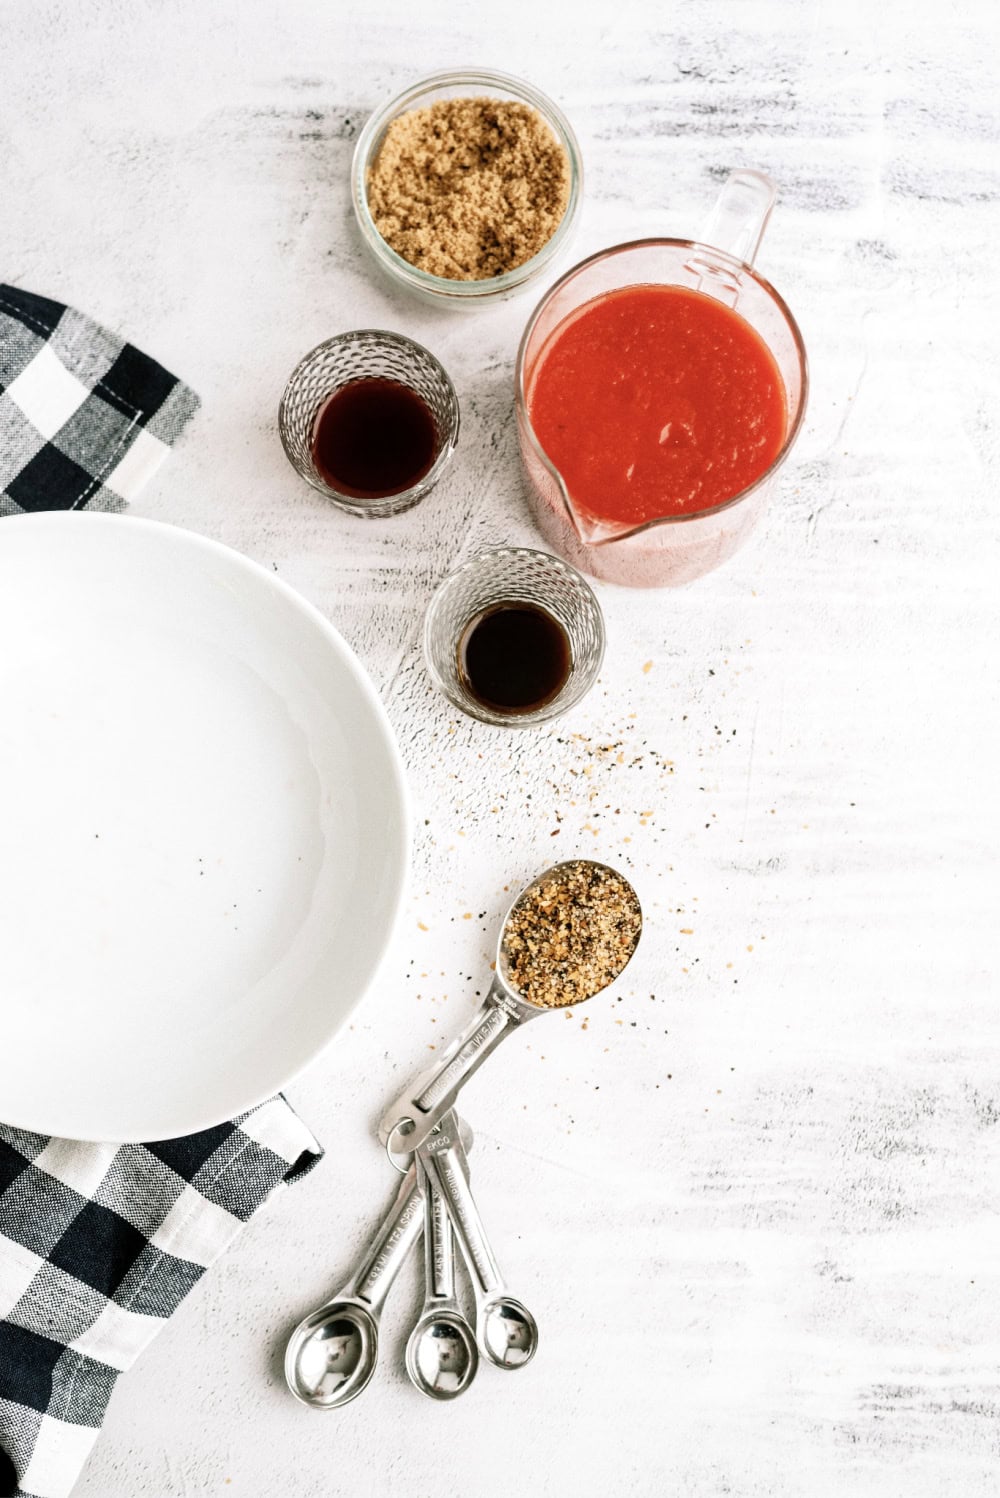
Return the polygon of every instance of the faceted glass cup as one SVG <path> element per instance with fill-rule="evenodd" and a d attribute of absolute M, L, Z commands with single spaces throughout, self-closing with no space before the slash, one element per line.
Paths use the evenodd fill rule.
<path fill-rule="evenodd" d="M 455 707 L 487 724 L 520 729 L 535 726 L 559 717 L 583 698 L 596 680 L 604 655 L 605 635 L 602 612 L 592 589 L 573 567 L 561 559 L 534 549 L 507 547 L 488 551 L 469 560 L 446 578 L 430 602 L 424 625 L 424 656 L 433 683 Z M 471 693 L 460 669 L 459 650 L 468 624 L 483 611 L 502 603 L 522 603 L 542 609 L 557 620 L 569 640 L 570 672 L 557 695 L 533 711 L 512 713 L 494 710 Z"/>
<path fill-rule="evenodd" d="M 381 330 L 365 329 L 342 333 L 317 346 L 300 361 L 290 377 L 280 403 L 278 419 L 280 437 L 290 463 L 303 478 L 343 511 L 367 518 L 386 518 L 410 509 L 426 496 L 438 481 L 450 461 L 457 442 L 460 420 L 458 400 L 452 382 L 439 361 L 419 344 L 402 335 Z M 341 492 L 330 484 L 317 469 L 311 446 L 318 410 L 334 392 L 354 382 L 374 378 L 392 380 L 406 387 L 422 399 L 433 416 L 437 446 L 432 466 L 417 483 L 402 491 L 380 498 L 365 498 Z"/>

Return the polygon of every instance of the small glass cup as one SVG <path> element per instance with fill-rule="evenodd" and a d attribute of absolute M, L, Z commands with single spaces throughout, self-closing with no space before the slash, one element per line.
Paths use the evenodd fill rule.
<path fill-rule="evenodd" d="M 591 688 L 601 667 L 606 642 L 602 612 L 592 589 L 570 564 L 550 554 L 526 548 L 506 547 L 490 550 L 472 558 L 447 577 L 433 596 L 424 621 L 424 654 L 428 671 L 434 684 L 454 706 L 482 722 L 501 727 L 528 728 L 553 720 L 578 703 Z M 536 606 L 556 619 L 565 632 L 569 646 L 570 670 L 562 687 L 554 697 L 532 711 L 512 713 L 495 710 L 470 693 L 460 670 L 459 650 L 467 625 L 483 611 L 503 603 L 522 603 Z"/>
<path fill-rule="evenodd" d="M 447 71 L 423 78 L 376 110 L 366 123 L 358 139 L 351 172 L 353 206 L 362 237 L 383 271 L 397 284 L 404 285 L 427 302 L 470 308 L 505 300 L 535 284 L 571 239 L 579 217 L 583 188 L 583 164 L 579 145 L 567 118 L 551 99 L 528 83 L 501 72 L 481 69 Z M 401 257 L 383 239 L 374 222 L 368 205 L 368 181 L 389 125 L 401 115 L 445 99 L 483 96 L 526 104 L 538 111 L 566 153 L 570 175 L 569 199 L 565 213 L 550 239 L 534 257 L 505 273 L 482 281 L 466 281 L 429 274 Z"/>
<path fill-rule="evenodd" d="M 460 422 L 458 399 L 450 378 L 438 360 L 421 345 L 400 334 L 376 329 L 364 329 L 341 333 L 317 346 L 301 360 L 290 376 L 281 400 L 278 415 L 279 434 L 287 457 L 299 475 L 341 509 L 354 515 L 377 519 L 398 515 L 419 503 L 440 479 L 456 447 Z M 317 412 L 329 395 L 349 384 L 371 378 L 394 380 L 416 393 L 428 406 L 435 425 L 437 448 L 433 464 L 419 481 L 403 491 L 377 498 L 366 498 L 344 493 L 329 484 L 318 471 L 313 456 L 312 441 Z"/>

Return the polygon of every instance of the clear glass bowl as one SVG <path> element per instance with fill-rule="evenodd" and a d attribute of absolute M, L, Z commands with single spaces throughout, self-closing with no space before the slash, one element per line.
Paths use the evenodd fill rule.
<path fill-rule="evenodd" d="M 422 79 L 381 107 L 368 119 L 357 142 L 352 165 L 352 198 L 357 219 L 363 238 L 381 267 L 394 280 L 436 304 L 478 306 L 485 302 L 503 300 L 533 284 L 568 243 L 577 223 L 582 199 L 583 175 L 580 148 L 568 120 L 552 101 L 530 85 L 511 76 L 487 70 L 457 70 L 432 75 Z M 534 257 L 502 275 L 481 281 L 465 281 L 428 274 L 398 255 L 379 234 L 369 210 L 367 192 L 368 173 L 376 159 L 389 124 L 403 113 L 430 105 L 437 100 L 464 97 L 489 97 L 526 103 L 539 112 L 565 150 L 570 168 L 570 192 L 566 212 L 551 238 Z"/>
<path fill-rule="evenodd" d="M 363 329 L 338 334 L 310 351 L 291 373 L 280 403 L 278 416 L 279 434 L 287 457 L 299 475 L 341 509 L 354 515 L 377 519 L 396 515 L 415 506 L 438 482 L 456 447 L 461 417 L 456 393 L 447 372 L 429 351 L 403 335 L 376 329 Z M 329 484 L 317 470 L 312 451 L 313 430 L 319 408 L 332 393 L 346 385 L 367 378 L 393 379 L 421 396 L 433 416 L 437 439 L 437 452 L 431 468 L 417 483 L 402 491 L 380 498 L 363 498 L 341 492 Z"/>
<path fill-rule="evenodd" d="M 455 707 L 485 723 L 510 728 L 532 727 L 556 718 L 578 703 L 594 684 L 602 663 L 605 645 L 604 619 L 592 589 L 574 568 L 560 558 L 532 549 L 508 547 L 491 550 L 472 558 L 444 579 L 428 606 L 424 628 L 424 652 L 427 669 L 435 685 Z M 459 668 L 459 646 L 469 622 L 483 611 L 498 604 L 515 602 L 533 604 L 552 615 L 565 631 L 570 647 L 570 671 L 559 694 L 534 711 L 513 713 L 496 712 L 469 692 Z"/>

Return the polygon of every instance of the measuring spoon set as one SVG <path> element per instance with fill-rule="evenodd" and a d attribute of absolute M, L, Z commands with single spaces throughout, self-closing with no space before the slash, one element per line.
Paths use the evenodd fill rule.
<path fill-rule="evenodd" d="M 475 1378 L 481 1358 L 504 1370 L 525 1367 L 536 1351 L 539 1330 L 530 1311 L 507 1291 L 470 1187 L 468 1157 L 473 1135 L 454 1110 L 462 1086 L 506 1036 L 550 1008 L 531 1003 L 512 984 L 506 960 L 505 936 L 530 895 L 565 869 L 581 867 L 580 861 L 548 870 L 519 894 L 506 915 L 499 941 L 492 985 L 478 1013 L 444 1052 L 382 1116 L 377 1134 L 402 1178 L 391 1208 L 351 1278 L 335 1296 L 304 1317 L 288 1340 L 284 1368 L 289 1390 L 303 1403 L 315 1409 L 335 1409 L 350 1402 L 367 1387 L 377 1365 L 380 1317 L 386 1298 L 405 1260 L 423 1234 L 426 1298 L 406 1345 L 405 1366 L 414 1387 L 433 1399 L 450 1400 L 464 1392 Z M 471 1280 L 475 1303 L 474 1327 L 467 1319 L 455 1294 L 456 1240 Z M 600 984 L 605 988 L 627 964 L 638 941 L 640 927 L 623 953 L 619 970 Z M 601 990 L 578 995 L 577 1003 Z"/>
<path fill-rule="evenodd" d="M 379 1320 L 387 1296 L 406 1257 L 424 1233 L 425 1304 L 406 1344 L 406 1370 L 417 1390 L 442 1401 L 455 1398 L 468 1387 L 477 1372 L 481 1355 L 498 1368 L 513 1369 L 528 1363 L 537 1346 L 537 1326 L 529 1310 L 508 1294 L 469 1186 L 467 1150 L 472 1144 L 471 1133 L 452 1110 L 441 1121 L 407 1170 L 390 1210 L 350 1280 L 335 1297 L 305 1317 L 289 1339 L 285 1360 L 285 1376 L 293 1395 L 314 1408 L 331 1409 L 348 1403 L 366 1387 L 377 1365 Z M 460 1307 L 455 1287 L 456 1235 L 472 1279 L 476 1305 L 474 1329 Z"/>

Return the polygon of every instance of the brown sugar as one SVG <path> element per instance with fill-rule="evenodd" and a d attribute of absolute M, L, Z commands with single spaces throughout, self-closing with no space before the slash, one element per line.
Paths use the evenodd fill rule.
<path fill-rule="evenodd" d="M 428 106 L 401 114 L 389 125 L 367 183 L 369 209 L 379 234 L 400 257 L 427 273 L 451 279 L 471 281 L 489 279 L 516 268 L 537 254 L 552 236 L 566 212 L 570 189 L 570 168 L 567 153 L 537 109 L 517 101 L 474 97 L 438 100 Z"/>
<path fill-rule="evenodd" d="M 538 886 L 532 886 L 516 904 L 506 924 L 501 955 L 503 977 L 526 1001 L 541 1007 L 559 1007 L 580 1002 L 601 991 L 618 976 L 631 957 L 641 935 L 642 917 L 638 899 L 628 880 L 606 866 L 581 860 L 557 866 Z"/>

